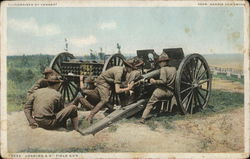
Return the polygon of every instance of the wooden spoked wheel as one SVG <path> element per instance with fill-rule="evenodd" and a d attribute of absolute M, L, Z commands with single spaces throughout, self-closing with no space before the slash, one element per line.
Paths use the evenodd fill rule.
<path fill-rule="evenodd" d="M 55 71 L 61 76 L 63 81 L 60 86 L 59 90 L 62 95 L 63 99 L 64 99 L 64 103 L 69 103 L 74 100 L 77 95 L 79 91 L 79 81 L 75 80 L 73 80 L 67 76 L 62 73 L 63 72 L 62 69 L 61 65 L 63 62 L 67 62 L 75 58 L 73 55 L 67 52 L 63 52 L 54 57 L 50 64 L 50 67 Z"/>
<path fill-rule="evenodd" d="M 117 66 L 121 66 L 125 65 L 123 63 L 125 59 L 125 57 L 121 54 L 118 53 L 111 55 L 105 62 L 102 72 L 106 71 L 107 70 L 112 67 Z M 120 103 L 119 95 L 115 93 L 115 89 L 113 85 L 111 92 L 111 94 L 109 100 L 109 104 L 114 105 L 119 105 Z"/>
<path fill-rule="evenodd" d="M 123 62 L 125 59 L 125 58 L 122 54 L 118 53 L 111 55 L 105 62 L 102 72 L 103 72 L 114 66 L 123 66 Z"/>
<path fill-rule="evenodd" d="M 192 54 L 187 56 L 182 60 L 182 61 L 177 72 L 175 84 L 175 93 L 177 102 L 181 109 L 184 114 L 190 113 L 191 115 L 194 111 L 195 110 L 200 109 L 204 109 L 208 104 L 209 99 L 211 92 L 211 88 L 212 78 L 210 70 L 208 65 L 206 61 L 201 55 L 197 54 Z"/>

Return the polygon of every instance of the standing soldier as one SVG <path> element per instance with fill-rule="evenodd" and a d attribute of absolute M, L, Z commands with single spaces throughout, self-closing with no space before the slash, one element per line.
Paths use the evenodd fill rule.
<path fill-rule="evenodd" d="M 30 96 L 33 92 L 34 94 L 34 91 L 40 88 L 44 88 L 48 86 L 48 82 L 47 84 L 46 79 L 47 79 L 51 76 L 53 75 L 57 75 L 55 71 L 48 67 L 46 68 L 45 69 L 43 73 L 44 74 L 44 78 L 41 78 L 35 82 L 35 84 L 28 90 L 27 97 L 27 99 L 29 95 Z"/>
<path fill-rule="evenodd" d="M 159 80 L 156 80 L 152 78 L 150 79 L 150 83 L 153 84 L 158 85 L 158 88 L 155 89 L 151 97 L 148 102 L 144 111 L 142 117 L 140 121 L 141 123 L 145 123 L 145 120 L 152 109 L 155 103 L 161 99 L 173 96 L 174 83 L 176 75 L 176 69 L 177 68 L 168 66 L 168 61 L 170 60 L 168 56 L 168 55 L 163 52 L 158 59 L 159 65 L 161 67 L 160 72 L 160 76 Z"/>
<path fill-rule="evenodd" d="M 48 82 L 49 87 L 39 89 L 30 95 L 24 107 L 24 111 L 27 119 L 31 128 L 35 128 L 40 127 L 47 129 L 53 129 L 61 127 L 65 127 L 66 129 L 66 123 L 67 119 L 71 118 L 72 124 L 74 128 L 74 129 L 78 131 L 78 124 L 77 107 L 74 105 L 70 105 L 66 107 L 64 107 L 63 100 L 61 94 L 57 91 L 59 88 L 62 81 L 56 76 L 51 76 L 45 81 Z"/>
<path fill-rule="evenodd" d="M 129 73 L 134 70 L 136 69 L 133 62 L 129 61 L 124 61 L 124 63 L 125 67 L 119 66 L 115 66 L 102 73 L 97 78 L 95 82 L 96 82 L 96 88 L 93 90 L 88 90 L 88 93 L 86 94 L 89 94 L 93 96 L 98 96 L 99 100 L 96 106 L 92 106 L 93 108 L 91 111 L 90 115 L 86 118 L 90 124 L 91 123 L 92 123 L 93 118 L 96 113 L 105 105 L 108 103 L 110 95 L 111 87 L 112 86 L 116 87 L 115 88 L 115 92 L 118 93 L 122 93 L 131 90 L 134 85 L 134 82 L 129 83 L 127 87 L 125 88 L 121 88 L 120 86 L 122 82 L 122 79 L 125 79 L 127 73 Z"/>

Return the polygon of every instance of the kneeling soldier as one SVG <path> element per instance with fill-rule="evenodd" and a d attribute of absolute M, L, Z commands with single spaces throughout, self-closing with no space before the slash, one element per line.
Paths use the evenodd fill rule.
<path fill-rule="evenodd" d="M 96 88 L 90 92 L 92 93 L 92 94 L 98 96 L 100 100 L 92 110 L 90 114 L 87 118 L 88 122 L 91 123 L 95 114 L 105 105 L 108 103 L 110 95 L 111 87 L 113 85 L 114 85 L 116 94 L 117 93 L 122 93 L 131 90 L 134 85 L 134 82 L 129 83 L 127 87 L 125 88 L 121 88 L 120 85 L 122 81 L 123 77 L 125 79 L 127 73 L 130 73 L 131 71 L 136 69 L 133 62 L 128 61 L 124 61 L 124 63 L 125 67 L 119 66 L 115 66 L 102 73 L 97 77 L 96 82 Z M 89 95 L 91 93 L 89 92 L 88 92 Z"/>
<path fill-rule="evenodd" d="M 160 100 L 161 99 L 162 99 L 173 96 L 174 83 L 176 75 L 176 68 L 167 66 L 168 65 L 168 61 L 170 60 L 167 54 L 163 53 L 162 53 L 159 58 L 158 61 L 161 68 L 160 71 L 160 76 L 159 80 L 156 80 L 152 78 L 150 79 L 150 83 L 158 85 L 159 87 L 155 89 L 151 97 L 148 102 L 144 111 L 141 119 L 140 122 L 144 124 L 145 120 L 152 109 L 154 104 Z"/>
<path fill-rule="evenodd" d="M 39 89 L 29 96 L 27 101 L 24 107 L 24 111 L 30 126 L 33 128 L 40 127 L 47 129 L 53 129 L 61 127 L 65 127 L 66 129 L 66 123 L 67 119 L 71 118 L 72 124 L 74 128 L 74 129 L 78 131 L 78 124 L 77 107 L 74 105 L 70 105 L 66 107 L 64 107 L 63 100 L 61 94 L 57 91 L 59 88 L 62 81 L 56 76 L 51 76 L 50 78 L 45 81 L 47 81 L 49 86 L 48 87 Z"/>

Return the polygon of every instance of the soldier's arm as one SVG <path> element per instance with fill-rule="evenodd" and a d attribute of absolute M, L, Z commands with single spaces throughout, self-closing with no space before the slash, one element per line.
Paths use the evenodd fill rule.
<path fill-rule="evenodd" d="M 129 86 L 125 88 L 121 88 L 121 81 L 123 72 L 121 71 L 117 71 L 115 74 L 114 82 L 115 86 L 115 92 L 117 93 L 121 93 L 131 90 L 134 85 L 134 82 L 129 83 L 128 85 Z"/>
<path fill-rule="evenodd" d="M 160 78 L 158 80 L 154 80 L 154 82 L 151 82 L 158 85 L 168 84 L 167 83 L 167 72 L 162 68 L 160 71 Z"/>
<path fill-rule="evenodd" d="M 125 88 L 121 88 L 120 85 L 121 84 L 115 84 L 115 89 L 116 93 L 122 93 L 128 91 L 132 89 L 134 85 L 134 82 L 133 81 L 127 85 L 129 86 Z"/>
<path fill-rule="evenodd" d="M 36 125 L 36 122 L 32 116 L 33 105 L 34 99 L 34 94 L 33 94 L 29 96 L 27 101 L 26 102 L 25 106 L 24 107 L 24 112 L 28 121 L 30 126 L 34 125 L 35 123 Z"/>

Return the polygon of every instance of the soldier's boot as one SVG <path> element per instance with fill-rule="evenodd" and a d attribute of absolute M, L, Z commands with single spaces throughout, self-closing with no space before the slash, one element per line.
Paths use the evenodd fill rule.
<path fill-rule="evenodd" d="M 91 110 L 95 107 L 91 104 L 90 104 L 86 98 L 81 98 L 80 100 L 81 106 L 89 109 Z"/>

